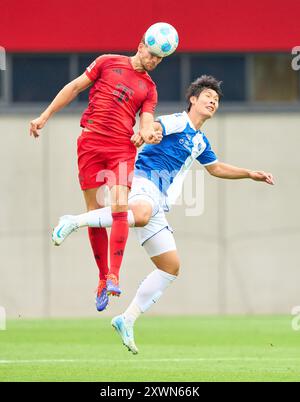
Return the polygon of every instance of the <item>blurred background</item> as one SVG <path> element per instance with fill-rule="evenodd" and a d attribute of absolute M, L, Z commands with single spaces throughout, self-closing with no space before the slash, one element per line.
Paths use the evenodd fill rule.
<path fill-rule="evenodd" d="M 1 0 L 0 46 L 6 50 L 6 70 L 0 70 L 0 195 L 0 305 L 5 307 L 8 317 L 97 316 L 93 301 L 98 271 L 91 252 L 86 229 L 80 230 L 58 248 L 51 246 L 51 231 L 62 214 L 84 212 L 85 206 L 77 178 L 76 140 L 80 132 L 80 117 L 87 104 L 88 92 L 82 93 L 69 107 L 52 117 L 37 141 L 29 136 L 29 122 L 39 115 L 63 86 L 82 73 L 92 60 L 102 53 L 117 53 L 133 55 L 144 32 L 153 23 L 163 21 L 173 24 L 179 33 L 180 43 L 175 54 L 165 59 L 151 75 L 158 87 L 159 99 L 157 115 L 185 110 L 185 91 L 190 82 L 202 74 L 211 74 L 223 81 L 224 98 L 216 117 L 205 125 L 204 130 L 221 161 L 248 168 L 272 172 L 276 183 L 274 187 L 246 180 L 234 181 L 215 179 L 205 174 L 204 213 L 197 217 L 186 217 L 184 206 L 176 207 L 168 217 L 174 229 L 181 260 L 181 276 L 149 314 L 219 314 L 290 313 L 293 306 L 300 304 L 300 220 L 299 203 L 300 189 L 299 126 L 300 87 L 299 72 L 292 49 L 300 45 L 299 0 L 256 0 L 250 1 L 216 0 L 212 3 L 192 0 L 186 3 L 167 0 L 150 0 L 146 3 L 116 0 L 112 3 L 96 0 L 54 0 L 50 2 Z M 140 282 L 152 268 L 149 258 L 131 233 L 121 274 L 121 283 L 124 293 L 119 300 L 112 300 L 109 309 L 102 315 L 107 316 L 123 311 L 133 296 Z"/>

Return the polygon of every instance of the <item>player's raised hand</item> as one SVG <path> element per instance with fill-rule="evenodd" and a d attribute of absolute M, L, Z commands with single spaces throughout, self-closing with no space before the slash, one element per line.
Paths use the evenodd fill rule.
<path fill-rule="evenodd" d="M 251 171 L 250 174 L 250 178 L 253 180 L 258 181 L 262 181 L 268 183 L 266 184 L 275 185 L 273 176 L 271 173 L 267 173 L 263 171 Z"/>
<path fill-rule="evenodd" d="M 131 142 L 138 148 L 142 145 L 143 145 L 144 141 L 140 134 L 141 133 L 135 133 L 137 134 L 133 134 L 131 138 Z"/>
<path fill-rule="evenodd" d="M 40 134 L 39 134 L 38 130 L 41 129 L 45 126 L 47 120 L 41 116 L 35 119 L 30 122 L 30 136 L 32 136 L 36 138 L 39 137 Z"/>

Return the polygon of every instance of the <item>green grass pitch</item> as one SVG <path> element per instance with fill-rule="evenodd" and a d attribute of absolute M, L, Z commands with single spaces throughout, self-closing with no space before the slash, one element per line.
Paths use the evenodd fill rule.
<path fill-rule="evenodd" d="M 111 326 L 108 318 L 63 320 L 26 320 L 8 321 L 6 331 L 0 331 L 0 381 L 93 381 L 97 382 L 112 381 L 160 381 L 165 382 L 184 381 L 300 381 L 300 332 L 292 331 L 290 316 L 228 316 L 160 317 L 143 316 L 136 324 L 135 337 L 140 353 L 135 356 L 128 352 Z"/>

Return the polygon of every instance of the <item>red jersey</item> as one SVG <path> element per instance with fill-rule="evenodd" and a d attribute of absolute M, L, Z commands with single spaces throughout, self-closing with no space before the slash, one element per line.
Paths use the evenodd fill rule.
<path fill-rule="evenodd" d="M 132 66 L 130 58 L 126 56 L 112 55 L 104 55 L 97 58 L 86 70 L 86 74 L 90 80 L 94 81 L 89 94 L 89 104 L 82 116 L 80 125 L 93 131 L 98 132 L 104 135 L 130 138 L 133 133 L 133 127 L 135 123 L 136 114 L 140 109 L 140 113 L 147 112 L 154 113 L 157 102 L 157 91 L 154 83 L 147 72 L 137 72 Z"/>

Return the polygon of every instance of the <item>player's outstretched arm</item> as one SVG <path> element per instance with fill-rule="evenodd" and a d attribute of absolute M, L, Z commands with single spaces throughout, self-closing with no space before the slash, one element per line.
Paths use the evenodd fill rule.
<path fill-rule="evenodd" d="M 249 178 L 253 180 L 258 181 L 266 182 L 267 184 L 274 185 L 274 179 L 272 173 L 267 173 L 263 171 L 254 171 L 243 168 L 236 167 L 231 165 L 219 162 L 217 162 L 212 164 L 205 167 L 208 172 L 212 175 L 216 177 L 227 179 L 238 179 Z"/>
<path fill-rule="evenodd" d="M 30 135 L 36 137 L 40 136 L 38 130 L 43 128 L 48 120 L 51 116 L 53 114 L 60 110 L 67 105 L 81 92 L 90 86 L 92 82 L 85 73 L 80 76 L 66 85 L 57 95 L 51 103 L 43 113 L 39 117 L 35 119 L 30 122 Z"/>

